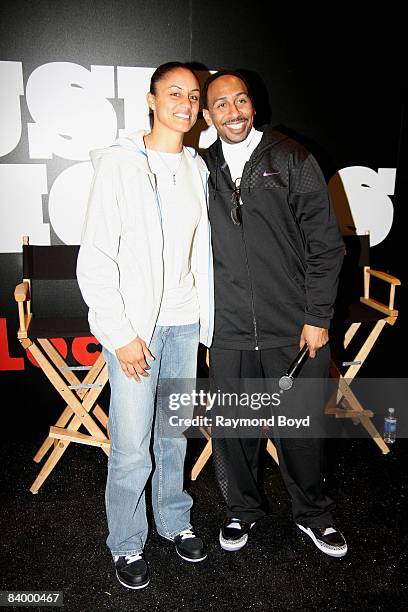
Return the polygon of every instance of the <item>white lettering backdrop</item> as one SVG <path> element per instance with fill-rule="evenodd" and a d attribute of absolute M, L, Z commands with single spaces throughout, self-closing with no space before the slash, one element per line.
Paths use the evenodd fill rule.
<path fill-rule="evenodd" d="M 21 235 L 29 235 L 33 244 L 50 244 L 50 225 L 60 240 L 67 244 L 79 244 L 92 175 L 92 167 L 89 157 L 89 150 L 110 145 L 117 135 L 122 136 L 137 129 L 148 129 L 149 124 L 146 97 L 153 68 L 133 67 L 93 66 L 89 69 L 77 64 L 66 62 L 52 62 L 37 67 L 28 78 L 24 89 L 22 62 L 0 62 L 0 156 L 4 157 L 14 151 L 21 141 L 22 125 L 20 97 L 24 96 L 32 120 L 27 123 L 28 147 L 25 157 L 14 164 L 6 163 L 0 164 L 0 204 L 1 210 L 0 239 L 0 253 L 21 252 Z M 360 165 L 341 169 L 335 178 L 340 177 L 357 233 L 370 232 L 371 246 L 378 244 L 389 234 L 393 220 L 393 204 L 390 198 L 394 193 L 396 173 L 394 168 L 371 169 Z M 48 191 L 47 162 L 56 157 L 71 161 L 72 165 L 62 170 L 54 180 Z M 215 132 L 212 128 L 201 133 L 199 146 L 205 148 L 215 140 Z M 112 102 L 116 99 L 123 100 L 123 117 L 118 117 Z M 49 223 L 44 221 L 43 203 L 48 209 Z M 118 130 L 118 124 L 125 127 Z"/>

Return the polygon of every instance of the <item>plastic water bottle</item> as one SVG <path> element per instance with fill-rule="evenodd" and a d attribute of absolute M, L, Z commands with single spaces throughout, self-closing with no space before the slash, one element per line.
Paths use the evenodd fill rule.
<path fill-rule="evenodd" d="M 397 419 L 395 415 L 395 411 L 394 408 L 388 408 L 388 413 L 384 420 L 384 434 L 383 438 L 385 442 L 389 444 L 395 442 L 396 436 L 396 431 Z"/>

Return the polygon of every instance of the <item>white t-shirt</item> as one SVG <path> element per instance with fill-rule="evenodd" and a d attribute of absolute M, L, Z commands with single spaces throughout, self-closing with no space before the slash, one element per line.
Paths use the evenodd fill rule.
<path fill-rule="evenodd" d="M 225 160 L 228 164 L 233 182 L 242 177 L 243 169 L 246 163 L 249 159 L 252 153 L 258 145 L 260 143 L 263 133 L 252 127 L 246 139 L 239 143 L 230 144 L 222 141 L 222 148 Z"/>
<path fill-rule="evenodd" d="M 164 287 L 163 298 L 158 318 L 157 325 L 165 326 L 184 325 L 197 322 L 199 318 L 199 304 L 193 275 L 191 271 L 191 253 L 194 234 L 201 216 L 201 207 L 194 179 L 188 171 L 188 167 L 183 153 L 166 153 L 147 149 L 148 158 L 150 167 L 156 176 L 161 213 L 164 243 Z"/>

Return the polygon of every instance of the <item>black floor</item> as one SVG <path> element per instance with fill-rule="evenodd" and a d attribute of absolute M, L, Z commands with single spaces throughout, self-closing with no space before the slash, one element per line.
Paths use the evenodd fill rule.
<path fill-rule="evenodd" d="M 336 522 L 348 538 L 349 554 L 343 559 L 330 558 L 320 552 L 296 530 L 291 520 L 289 499 L 281 481 L 278 469 L 268 455 L 265 470 L 265 489 L 271 500 L 271 514 L 253 529 L 248 546 L 237 554 L 221 551 L 217 541 L 223 506 L 216 486 L 212 465 L 208 464 L 196 482 L 188 484 L 196 501 L 193 522 L 208 544 L 208 559 L 199 565 L 188 564 L 177 557 L 171 544 L 163 544 L 152 528 L 146 547 L 146 557 L 150 564 L 152 582 L 144 591 L 128 591 L 116 582 L 110 556 L 105 545 L 106 531 L 104 508 L 104 489 L 106 458 L 99 449 L 71 445 L 56 470 L 35 496 L 28 490 L 38 470 L 31 458 L 39 444 L 5 443 L 0 455 L 5 481 L 2 487 L 1 562 L 1 590 L 58 590 L 64 593 L 64 610 L 87 612 L 103 610 L 122 611 L 151 611 L 262 610 L 271 611 L 300 610 L 402 610 L 408 608 L 406 585 L 408 573 L 407 552 L 408 541 L 406 527 L 408 482 L 407 475 L 408 445 L 406 440 L 398 440 L 389 456 L 383 456 L 372 440 L 329 440 L 330 481 L 329 492 L 337 501 Z M 190 441 L 188 460 L 190 464 L 198 453 L 200 441 Z"/>

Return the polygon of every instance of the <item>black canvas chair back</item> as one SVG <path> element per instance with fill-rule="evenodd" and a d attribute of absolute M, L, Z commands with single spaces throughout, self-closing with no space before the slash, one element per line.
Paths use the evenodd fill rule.
<path fill-rule="evenodd" d="M 369 234 L 364 235 L 352 235 L 343 237 L 345 245 L 345 254 L 341 277 L 341 284 L 348 286 L 348 294 L 351 301 L 358 301 L 364 291 L 363 282 L 363 270 L 365 266 L 370 266 L 370 253 Z"/>
<path fill-rule="evenodd" d="M 359 302 L 360 296 L 364 295 L 364 276 L 363 272 L 365 266 L 370 266 L 369 239 L 369 234 L 365 235 L 355 235 L 343 236 L 345 247 L 345 253 L 342 267 L 339 278 L 339 283 L 335 311 L 336 319 L 344 321 L 349 319 L 350 306 L 354 303 Z"/>
<path fill-rule="evenodd" d="M 360 297 L 364 295 L 364 269 L 370 267 L 370 245 L 369 234 L 362 235 L 351 235 L 343 236 L 345 247 L 345 254 L 339 278 L 339 283 L 332 324 L 330 332 L 330 341 L 333 354 L 337 356 L 340 362 L 344 355 L 343 347 L 345 331 L 352 322 L 371 322 L 376 321 L 382 317 L 382 313 L 366 306 L 360 302 Z"/>
<path fill-rule="evenodd" d="M 31 327 L 31 337 L 66 337 L 87 336 L 91 335 L 87 320 L 88 309 L 82 297 L 76 278 L 76 267 L 79 245 L 65 245 L 41 246 L 25 244 L 23 248 L 23 277 L 30 280 L 31 308 L 34 316 Z"/>

